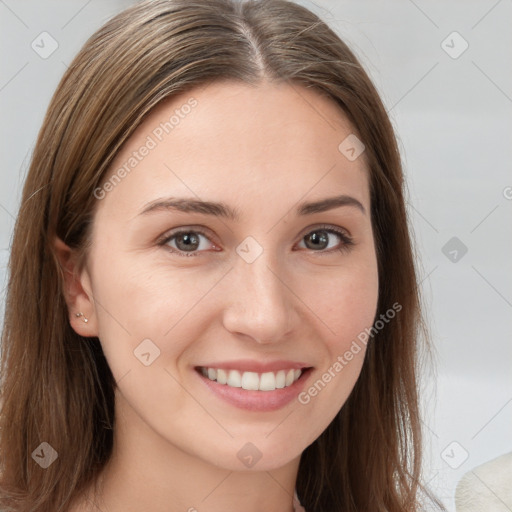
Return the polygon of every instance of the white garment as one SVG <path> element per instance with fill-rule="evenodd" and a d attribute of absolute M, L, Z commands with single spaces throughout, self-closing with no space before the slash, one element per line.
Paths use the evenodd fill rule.
<path fill-rule="evenodd" d="M 294 507 L 294 512 L 307 512 L 301 504 L 298 498 L 296 489 L 295 488 L 294 495 L 293 505 Z"/>
<path fill-rule="evenodd" d="M 512 451 L 474 468 L 463 476 L 457 485 L 455 498 L 456 508 L 456 512 L 509 512 L 512 508 Z"/>

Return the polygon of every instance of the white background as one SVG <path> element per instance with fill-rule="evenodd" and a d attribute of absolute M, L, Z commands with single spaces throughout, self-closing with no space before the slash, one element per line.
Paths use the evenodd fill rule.
<path fill-rule="evenodd" d="M 453 1 L 398 0 L 394 1 L 300 1 L 327 21 L 351 47 L 367 69 L 380 92 L 398 134 L 409 189 L 408 206 L 416 239 L 426 310 L 437 353 L 436 367 L 425 373 L 423 396 L 426 458 L 424 479 L 452 512 L 455 508 L 453 498 L 456 483 L 463 474 L 480 464 L 512 450 L 512 347 L 510 340 L 512 321 L 512 234 L 511 225 L 512 187 L 511 161 L 512 60 L 511 0 Z M 20 1 L 2 0 L 0 4 L 1 64 L 0 86 L 2 167 L 0 173 L 0 289 L 4 289 L 11 234 L 19 204 L 22 183 L 47 105 L 64 71 L 86 39 L 110 17 L 133 2 L 117 0 Z M 59 43 L 55 52 L 43 60 L 30 45 L 45 30 Z M 467 247 L 466 255 L 457 249 L 457 261 L 451 261 L 441 250 L 453 236 Z M 452 58 L 443 47 L 454 54 L 463 49 L 465 40 L 469 46 L 458 58 Z M 4 306 L 4 291 L 0 296 L 0 314 Z"/>

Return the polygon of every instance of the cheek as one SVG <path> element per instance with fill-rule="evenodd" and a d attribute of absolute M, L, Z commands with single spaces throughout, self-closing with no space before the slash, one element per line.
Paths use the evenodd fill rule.
<path fill-rule="evenodd" d="M 377 262 L 373 255 L 369 255 L 364 259 L 360 260 L 316 279 L 303 280 L 302 296 L 307 298 L 307 302 L 317 317 L 317 323 L 324 326 L 321 332 L 325 333 L 324 342 L 330 353 L 331 359 L 346 350 L 361 332 L 372 325 L 375 317 L 379 292 Z"/>
<path fill-rule="evenodd" d="M 321 364 L 316 370 L 314 378 L 298 397 L 298 401 L 308 412 L 312 435 L 317 436 L 321 434 L 345 403 L 359 377 L 364 360 L 369 332 L 375 318 L 379 292 L 377 264 L 372 258 L 367 265 L 360 265 L 339 273 L 338 277 L 322 282 L 323 286 L 318 286 L 315 293 L 308 295 L 318 315 L 318 325 L 322 325 L 322 332 L 326 333 L 318 353 L 322 353 Z"/>
<path fill-rule="evenodd" d="M 209 313 L 202 306 L 201 300 L 218 280 L 217 276 L 206 276 L 200 281 L 185 269 L 168 268 L 160 271 L 135 258 L 120 260 L 113 266 L 107 265 L 107 254 L 95 276 L 95 296 L 98 300 L 96 311 L 98 316 L 99 336 L 104 353 L 121 393 L 127 401 L 152 422 L 158 417 L 161 425 L 187 423 L 187 415 L 182 413 L 191 399 L 179 384 L 187 378 L 185 369 L 177 365 L 193 340 L 199 339 L 204 329 L 204 323 L 194 321 L 200 314 L 202 318 Z"/>
<path fill-rule="evenodd" d="M 332 325 L 332 329 L 336 334 L 330 340 L 329 346 L 336 350 L 336 355 L 348 349 L 352 342 L 359 334 L 372 325 L 375 317 L 378 299 L 378 281 L 376 273 L 367 273 L 359 279 L 355 277 L 348 282 L 343 282 L 334 295 L 331 301 L 331 315 L 330 320 Z"/>
<path fill-rule="evenodd" d="M 115 377 L 122 376 L 128 371 L 139 367 L 141 363 L 138 351 L 150 352 L 150 360 L 160 363 L 171 360 L 180 354 L 187 340 L 193 335 L 194 323 L 189 320 L 197 313 L 201 299 L 215 283 L 214 276 L 204 278 L 200 281 L 185 269 L 170 268 L 157 272 L 147 262 L 145 258 L 115 258 L 106 252 L 96 254 L 96 261 L 102 261 L 94 270 L 93 294 L 96 302 L 96 313 L 98 320 L 98 336 Z M 187 336 L 183 335 L 186 328 Z"/>

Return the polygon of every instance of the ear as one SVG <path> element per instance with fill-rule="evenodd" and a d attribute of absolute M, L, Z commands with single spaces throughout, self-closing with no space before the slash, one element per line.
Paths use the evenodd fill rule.
<path fill-rule="evenodd" d="M 68 309 L 69 321 L 74 331 L 78 334 L 85 337 L 91 337 L 98 336 L 97 321 L 94 299 L 92 294 L 91 281 L 90 275 L 85 267 L 79 272 L 76 251 L 67 246 L 59 237 L 55 237 L 54 242 L 54 251 L 63 274 L 64 278 L 64 286 L 63 293 Z M 82 315 L 76 315 L 82 313 Z"/>

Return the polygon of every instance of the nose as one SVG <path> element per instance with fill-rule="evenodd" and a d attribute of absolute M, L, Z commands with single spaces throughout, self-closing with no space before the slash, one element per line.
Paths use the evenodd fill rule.
<path fill-rule="evenodd" d="M 293 300 L 294 296 L 287 284 L 287 280 L 279 266 L 275 262 L 266 256 L 265 250 L 254 262 L 248 263 L 242 259 L 238 260 L 227 278 L 228 282 L 223 291 L 226 298 L 223 302 L 223 323 L 225 328 L 234 335 L 255 341 L 261 344 L 270 344 L 285 340 L 291 331 L 298 317 L 294 308 Z"/>

